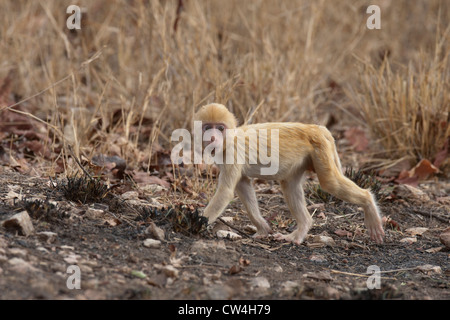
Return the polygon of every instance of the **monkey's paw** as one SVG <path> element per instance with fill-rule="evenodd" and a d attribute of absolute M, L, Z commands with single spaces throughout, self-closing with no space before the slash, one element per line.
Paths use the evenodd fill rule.
<path fill-rule="evenodd" d="M 305 237 L 306 236 L 301 234 L 303 233 L 297 230 L 287 235 L 286 235 L 279 233 L 274 234 L 273 237 L 275 240 L 280 241 L 290 242 L 297 245 L 300 245 L 303 241 Z"/>
<path fill-rule="evenodd" d="M 377 224 L 379 225 L 372 225 L 366 226 L 368 230 L 371 240 L 379 244 L 383 243 L 383 241 L 385 234 L 383 228 L 381 224 Z"/>
<path fill-rule="evenodd" d="M 365 225 L 367 229 L 370 236 L 371 240 L 379 244 L 383 243 L 383 239 L 385 235 L 383 228 L 383 226 L 380 218 L 376 216 L 376 218 L 369 219 L 369 218 L 365 219 Z"/>
<path fill-rule="evenodd" d="M 267 229 L 259 230 L 252 236 L 254 239 L 265 239 L 269 237 L 269 235 L 273 234 L 273 232 L 269 227 L 268 231 Z"/>

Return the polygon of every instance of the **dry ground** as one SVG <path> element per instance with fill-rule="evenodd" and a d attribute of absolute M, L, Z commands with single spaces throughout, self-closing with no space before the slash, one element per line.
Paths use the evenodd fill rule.
<path fill-rule="evenodd" d="M 213 230 L 190 236 L 174 231 L 170 223 L 159 224 L 166 234 L 160 248 L 146 248 L 142 242 L 151 236 L 145 232 L 151 220 L 133 220 L 129 217 L 139 217 L 133 210 L 114 211 L 113 207 L 95 205 L 104 211 L 90 211 L 93 205 L 79 205 L 68 201 L 44 179 L 27 177 L 13 173 L 3 173 L 0 177 L 2 181 L 0 192 L 0 221 L 21 209 L 20 201 L 11 198 L 15 192 L 30 199 L 49 199 L 60 208 L 32 220 L 36 232 L 27 237 L 0 228 L 0 276 L 1 298 L 6 299 L 282 299 L 449 299 L 449 251 L 439 242 L 439 235 L 448 224 L 435 219 L 430 214 L 449 220 L 448 207 L 431 200 L 418 205 L 399 200 L 380 205 L 383 213 L 395 222 L 386 226 L 386 242 L 381 245 L 372 244 L 364 232 L 361 212 L 348 204 L 327 204 L 316 209 L 314 225 L 306 242 L 299 246 L 267 240 L 256 241 L 245 236 L 240 240 L 218 239 Z M 273 229 L 284 232 L 292 226 L 286 207 L 277 193 L 258 192 L 258 198 L 262 208 L 272 208 L 280 213 L 272 222 Z M 237 200 L 224 215 L 234 218 L 226 223 L 243 233 L 249 221 L 241 214 L 242 206 Z M 68 289 L 67 280 L 70 275 L 66 270 L 72 264 L 81 268 L 81 290 Z M 381 271 L 381 289 L 367 288 L 367 267 L 377 265 Z M 400 240 L 412 236 L 405 230 L 414 227 L 426 227 L 427 231 L 416 237 L 417 243 L 404 243 Z M 313 238 L 318 235 L 329 235 L 335 242 L 330 246 L 323 246 Z M 54 240 L 42 239 L 38 233 L 43 231 L 50 231 L 57 234 Z M 337 235 L 338 231 L 344 230 L 348 233 Z M 215 228 L 227 229 L 223 224 Z M 425 265 L 433 266 L 430 271 Z"/>

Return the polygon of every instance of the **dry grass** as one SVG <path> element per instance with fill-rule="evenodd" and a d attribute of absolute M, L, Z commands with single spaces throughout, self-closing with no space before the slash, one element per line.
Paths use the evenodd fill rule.
<path fill-rule="evenodd" d="M 397 67 L 394 72 L 387 57 L 378 69 L 367 62 L 359 78 L 360 82 L 354 88 L 350 89 L 352 99 L 361 110 L 368 126 L 373 134 L 384 147 L 383 156 L 396 159 L 403 158 L 414 161 L 418 159 L 434 159 L 437 154 L 443 147 L 450 134 L 450 74 L 449 51 L 445 52 L 441 50 L 445 37 L 438 44 L 434 57 L 421 54 L 418 66 L 411 63 L 406 66 Z M 446 30 L 447 35 L 450 30 L 450 26 Z"/>
<path fill-rule="evenodd" d="M 72 145 L 75 153 L 89 158 L 100 153 L 122 156 L 130 166 L 146 168 L 160 149 L 170 147 L 170 134 L 174 128 L 189 127 L 194 110 L 200 105 L 214 101 L 224 103 L 236 113 L 241 122 L 284 121 L 318 122 L 326 111 L 335 114 L 343 108 L 358 105 L 363 111 L 369 127 L 385 148 L 385 156 L 396 158 L 406 154 L 417 158 L 431 156 L 441 147 L 439 143 L 448 135 L 449 87 L 449 2 L 444 0 L 381 0 L 382 30 L 367 30 L 366 25 L 368 1 L 260 1 L 184 1 L 181 8 L 178 1 L 132 1 L 118 0 L 76 1 L 79 5 L 86 8 L 80 31 L 71 32 L 66 27 L 66 8 L 74 1 L 1 1 L 0 20 L 0 79 L 11 78 L 11 90 L 0 100 L 0 104 L 7 105 L 32 97 L 20 105 L 21 110 L 48 123 L 49 148 L 57 155 L 41 165 L 43 173 L 54 174 L 57 163 L 62 161 L 66 171 L 77 171 L 76 164 L 70 159 L 67 144 Z M 389 53 L 389 63 L 380 59 Z M 361 70 L 361 60 L 367 62 Z"/>

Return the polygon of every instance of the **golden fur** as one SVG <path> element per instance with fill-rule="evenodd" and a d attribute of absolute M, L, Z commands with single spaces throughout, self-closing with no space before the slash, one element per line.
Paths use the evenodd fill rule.
<path fill-rule="evenodd" d="M 257 236 L 265 236 L 271 233 L 271 228 L 260 214 L 255 193 L 249 178 L 256 177 L 263 179 L 279 180 L 285 198 L 288 206 L 297 223 L 297 230 L 288 235 L 278 234 L 274 236 L 277 240 L 284 240 L 300 244 L 304 239 L 312 224 L 312 219 L 307 210 L 302 185 L 302 179 L 306 170 L 312 170 L 316 172 L 320 183 L 323 189 L 333 195 L 343 200 L 363 207 L 365 214 L 365 223 L 373 240 L 381 244 L 384 234 L 380 215 L 373 196 L 369 190 L 362 189 L 349 179 L 343 175 L 340 162 L 332 135 L 324 126 L 295 123 L 263 123 L 238 127 L 234 132 L 235 138 L 225 142 L 223 146 L 224 152 L 229 148 L 245 148 L 245 163 L 234 162 L 229 164 L 219 164 L 220 174 L 216 193 L 204 211 L 204 216 L 208 217 L 210 223 L 214 222 L 222 213 L 228 204 L 234 198 L 234 189 L 245 206 L 250 219 L 258 229 Z M 225 124 L 227 130 L 236 128 L 237 122 L 233 114 L 224 106 L 216 104 L 203 106 L 196 115 L 194 119 L 208 123 L 218 123 Z M 264 175 L 259 172 L 263 167 L 259 152 L 263 147 L 268 149 L 270 154 L 279 154 L 275 160 L 278 169 L 274 174 Z M 256 133 L 258 144 L 250 143 L 250 132 Z M 278 139 L 270 139 L 273 129 L 278 133 Z M 236 141 L 240 138 L 245 139 L 245 143 L 238 147 Z M 258 157 L 257 161 L 252 162 L 251 152 Z M 266 136 L 259 136 L 260 131 L 269 132 Z"/>

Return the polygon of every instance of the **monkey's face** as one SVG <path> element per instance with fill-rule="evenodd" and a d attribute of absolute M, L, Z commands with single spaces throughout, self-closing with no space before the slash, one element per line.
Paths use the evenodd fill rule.
<path fill-rule="evenodd" d="M 223 144 L 227 127 L 224 123 L 206 123 L 202 125 L 203 141 L 203 147 L 215 151 L 212 149 L 217 149 L 221 150 L 223 148 Z"/>

